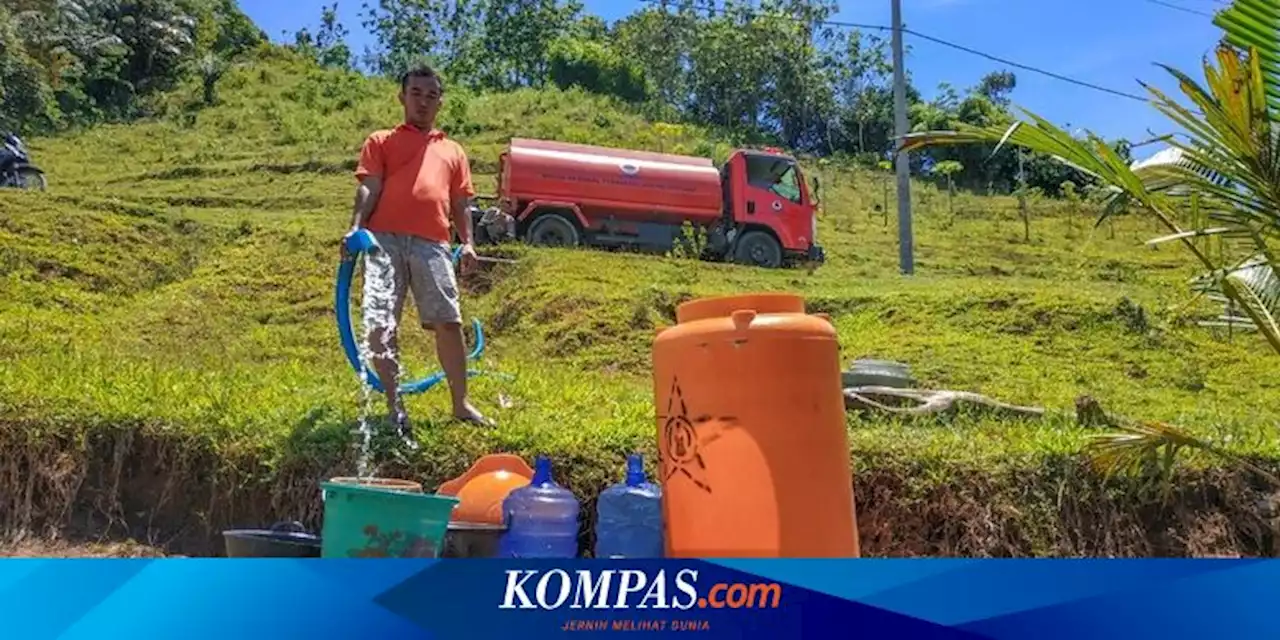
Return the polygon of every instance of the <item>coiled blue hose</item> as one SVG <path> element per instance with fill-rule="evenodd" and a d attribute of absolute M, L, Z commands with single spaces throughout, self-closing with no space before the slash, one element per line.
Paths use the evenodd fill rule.
<path fill-rule="evenodd" d="M 337 275 L 335 295 L 335 311 L 340 339 L 347 358 L 357 374 L 364 373 L 364 382 L 379 393 L 385 393 L 385 388 L 372 367 L 362 367 L 350 314 L 350 290 L 356 264 L 362 255 L 378 247 L 376 240 L 369 231 L 362 229 L 348 236 L 345 242 L 348 250 L 348 257 L 340 263 Z M 444 371 L 439 371 L 425 378 L 399 385 L 399 394 L 422 394 L 446 380 Z M 476 345 L 467 358 L 474 361 L 484 353 L 485 342 L 481 324 L 478 319 L 473 319 L 473 326 L 476 336 Z M 452 251 L 455 265 L 460 262 L 462 246 L 458 246 Z M 480 371 L 468 370 L 468 377 L 479 375 Z"/>

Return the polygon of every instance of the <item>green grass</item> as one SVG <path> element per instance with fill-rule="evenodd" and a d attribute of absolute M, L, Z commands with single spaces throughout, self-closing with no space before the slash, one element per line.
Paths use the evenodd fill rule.
<path fill-rule="evenodd" d="M 1126 219 L 1094 231 L 1091 211 L 1057 203 L 1035 203 L 1029 244 L 1012 198 L 957 195 L 954 216 L 935 187 L 915 185 L 917 276 L 898 276 L 895 220 L 881 217 L 883 175 L 826 167 L 819 237 L 831 258 L 817 272 L 764 270 L 620 253 L 503 248 L 519 264 L 497 267 L 471 286 L 463 312 L 484 322 L 490 345 L 480 368 L 500 375 L 473 379 L 475 400 L 502 425 L 491 432 L 450 424 L 444 387 L 408 400 L 424 449 L 412 458 L 386 457 L 381 473 L 409 475 L 434 487 L 489 451 L 551 455 L 560 478 L 586 500 L 621 475 L 624 455 L 638 448 L 653 457 L 657 445 L 648 351 L 656 329 L 673 322 L 676 303 L 693 297 L 760 291 L 793 291 L 836 321 L 844 361 L 870 356 L 909 362 L 922 385 L 981 392 L 1012 403 L 1046 406 L 1052 416 L 1038 425 L 965 417 L 949 423 L 849 420 L 866 550 L 876 554 L 1175 554 L 1227 548 L 1256 552 L 1266 544 L 1234 531 L 1210 542 L 1165 541 L 1169 526 L 1187 532 L 1237 509 L 1245 481 L 1192 458 L 1184 471 L 1192 488 L 1217 477 L 1217 497 L 1153 496 L 1139 483 L 1107 483 L 1088 472 L 1079 452 L 1093 432 L 1074 424 L 1073 401 L 1086 393 L 1123 416 L 1171 421 L 1265 462 L 1278 457 L 1275 357 L 1255 335 L 1220 335 L 1193 325 L 1215 309 L 1183 307 L 1193 266 L 1175 246 L 1151 250 L 1141 242 L 1158 232 L 1149 220 Z M 148 535 L 188 550 L 205 551 L 221 527 L 317 516 L 317 480 L 352 471 L 352 432 L 363 398 L 340 348 L 331 309 L 338 240 L 349 220 L 353 159 L 367 131 L 396 122 L 393 86 L 344 79 L 283 58 L 236 70 L 224 82 L 221 107 L 197 111 L 187 107 L 192 91 L 175 94 L 159 120 L 31 141 L 35 157 L 49 172 L 49 194 L 0 193 L 0 419 L 6 440 L 0 465 L 0 495 L 50 495 L 56 507 L 19 509 L 22 498 L 0 499 L 6 527 L 87 527 L 100 533 Z M 600 99 L 576 92 L 528 91 L 505 95 L 450 94 L 444 125 L 467 146 L 481 191 L 492 192 L 497 151 L 511 135 L 723 156 L 729 147 L 692 128 L 648 123 Z M 406 362 L 415 376 L 436 369 L 430 339 L 413 330 L 405 336 Z M 1127 523 L 1124 531 L 1101 532 L 1081 511 Z"/>

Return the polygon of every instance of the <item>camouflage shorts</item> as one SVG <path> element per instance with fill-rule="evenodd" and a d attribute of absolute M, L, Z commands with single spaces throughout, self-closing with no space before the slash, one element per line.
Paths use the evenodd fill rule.
<path fill-rule="evenodd" d="M 372 256 L 365 256 L 365 278 L 382 277 L 379 272 L 389 266 L 392 271 L 390 296 L 366 296 L 367 314 L 393 314 L 397 324 L 401 318 L 406 297 L 411 291 L 421 325 L 428 327 L 437 324 L 461 322 L 460 302 L 451 249 L 447 243 L 440 243 L 402 234 L 374 233 L 375 240 L 385 252 L 390 261 L 381 263 Z"/>

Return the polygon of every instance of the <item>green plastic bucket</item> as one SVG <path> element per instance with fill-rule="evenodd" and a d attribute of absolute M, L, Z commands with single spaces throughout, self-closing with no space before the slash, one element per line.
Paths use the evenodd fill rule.
<path fill-rule="evenodd" d="M 436 558 L 443 546 L 451 514 L 459 500 L 454 497 L 380 487 L 375 484 L 356 484 L 338 481 L 322 483 L 324 510 L 321 538 L 321 558 Z"/>

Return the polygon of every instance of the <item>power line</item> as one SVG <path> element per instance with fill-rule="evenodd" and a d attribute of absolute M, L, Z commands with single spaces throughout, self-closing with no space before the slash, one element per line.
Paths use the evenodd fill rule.
<path fill-rule="evenodd" d="M 920 38 L 1004 64 L 1050 77 L 1062 81 L 1099 91 L 1142 102 L 1149 102 L 1146 98 L 1133 94 L 1101 86 L 1028 65 L 1016 62 L 927 35 L 904 28 L 903 31 Z"/>
<path fill-rule="evenodd" d="M 1146 103 L 1148 99 L 1138 95 L 1079 80 L 1060 74 L 1029 65 L 1017 62 L 939 38 L 918 32 L 904 27 L 901 32 L 944 46 L 1027 71 L 1043 75 L 1054 79 L 1094 90 Z M 815 24 L 847 28 L 884 31 L 894 31 L 890 26 L 829 20 L 815 21 Z M 658 5 L 662 0 L 639 0 L 644 4 Z M 725 11 L 715 7 L 712 11 L 723 15 Z M 1146 0 L 1152 2 L 1159 2 L 1159 0 Z"/>
<path fill-rule="evenodd" d="M 1214 15 L 1200 10 L 1182 6 L 1163 1 L 1164 0 L 1143 0 L 1146 2 L 1195 15 L 1204 17 L 1213 18 Z"/>

